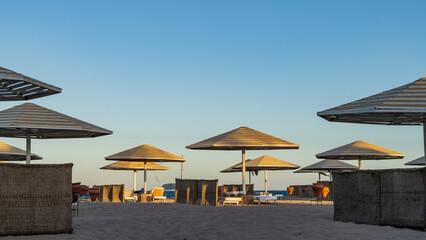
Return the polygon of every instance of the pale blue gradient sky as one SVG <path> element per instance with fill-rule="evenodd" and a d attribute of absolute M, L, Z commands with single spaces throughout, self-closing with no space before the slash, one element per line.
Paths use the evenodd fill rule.
<path fill-rule="evenodd" d="M 185 146 L 241 126 L 246 126 L 301 145 L 299 150 L 247 151 L 247 158 L 270 155 L 301 166 L 306 166 L 317 161 L 314 154 L 357 140 L 362 140 L 406 154 L 404 160 L 366 161 L 362 164 L 365 169 L 403 167 L 403 163 L 423 155 L 422 131 L 420 127 L 399 127 L 330 123 L 316 116 L 316 112 L 402 85 L 425 76 L 426 34 L 424 30 L 426 4 L 422 1 L 346 1 L 302 1 L 119 1 L 3 1 L 1 5 L 0 65 L 62 88 L 64 93 L 32 101 L 46 107 L 114 131 L 114 135 L 95 139 L 53 140 L 33 140 L 33 152 L 44 157 L 43 163 L 74 163 L 73 180 L 89 184 L 122 183 L 131 184 L 131 172 L 102 171 L 98 168 L 109 163 L 103 157 L 142 144 L 149 144 L 187 158 L 184 174 L 186 178 L 219 178 L 220 183 L 241 183 L 241 174 L 220 174 L 219 171 L 240 161 L 240 152 L 187 150 Z M 269 173 L 269 189 L 283 189 L 290 184 L 309 184 L 317 179 L 317 174 L 293 174 L 290 170 Z M 180 164 L 165 163 L 172 170 L 149 174 L 149 188 L 170 182 L 179 176 Z M 1 138 L 0 140 L 21 148 L 26 147 L 23 139 Z M 256 189 L 263 189 L 263 175 L 253 178 Z M 1 110 L 24 102 L 3 102 Z M 138 188 L 142 186 L 142 173 L 138 173 Z M 356 165 L 356 161 L 347 162 Z"/>

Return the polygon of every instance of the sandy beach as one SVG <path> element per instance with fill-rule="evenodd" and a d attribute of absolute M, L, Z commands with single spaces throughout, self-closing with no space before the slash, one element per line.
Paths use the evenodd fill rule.
<path fill-rule="evenodd" d="M 289 204 L 211 207 L 207 207 L 170 203 L 102 203 L 98 204 L 88 203 L 81 203 L 79 216 L 74 218 L 74 232 L 70 234 L 22 236 L 9 236 L 2 239 L 138 239 L 317 239 L 426 239 L 426 232 L 408 229 L 397 228 L 386 226 L 375 226 L 333 221 L 333 205 Z"/>

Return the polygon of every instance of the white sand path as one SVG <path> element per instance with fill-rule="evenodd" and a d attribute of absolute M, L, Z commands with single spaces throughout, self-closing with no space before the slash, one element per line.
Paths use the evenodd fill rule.
<path fill-rule="evenodd" d="M 1 239 L 96 239 L 233 239 L 346 239 L 426 239 L 426 232 L 386 226 L 374 226 L 333 221 L 333 205 L 288 204 L 244 206 L 205 207 L 181 204 L 159 203 L 104 203 L 100 204 L 82 203 L 80 207 L 80 215 L 74 218 L 74 232 L 70 234 L 25 236 L 9 236 Z"/>

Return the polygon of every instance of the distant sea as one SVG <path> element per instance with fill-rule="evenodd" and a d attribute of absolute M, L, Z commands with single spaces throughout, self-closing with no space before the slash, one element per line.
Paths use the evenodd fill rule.
<path fill-rule="evenodd" d="M 284 196 L 289 196 L 289 193 L 285 190 L 270 190 L 267 192 L 273 194 L 271 195 L 276 195 L 280 194 Z M 175 191 L 173 190 L 166 190 L 164 191 L 166 198 L 174 198 L 175 196 Z M 255 195 L 259 195 L 261 192 L 265 192 L 263 191 L 254 191 Z"/>

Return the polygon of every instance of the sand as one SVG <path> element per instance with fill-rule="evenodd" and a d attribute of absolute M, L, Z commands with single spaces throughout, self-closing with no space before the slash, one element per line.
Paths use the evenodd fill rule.
<path fill-rule="evenodd" d="M 386 226 L 374 226 L 333 221 L 333 205 L 295 204 L 272 204 L 268 205 L 207 207 L 170 203 L 81 203 L 79 216 L 74 218 L 74 232 L 70 234 L 23 236 L 9 236 L 1 239 L 130 239 L 263 239 L 396 239 L 426 239 L 426 232 L 416 230 L 397 228 Z"/>

